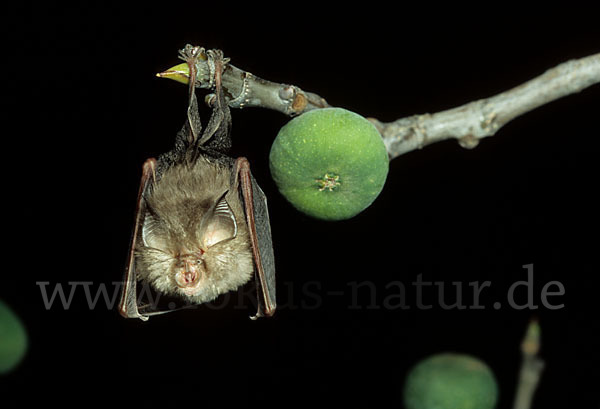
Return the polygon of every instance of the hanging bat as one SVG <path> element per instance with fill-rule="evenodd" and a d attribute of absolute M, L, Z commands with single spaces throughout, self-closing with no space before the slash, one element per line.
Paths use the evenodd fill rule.
<path fill-rule="evenodd" d="M 207 50 L 187 45 L 180 53 L 180 57 L 188 63 L 190 70 L 189 97 L 186 123 L 177 135 L 174 148 L 156 159 L 150 158 L 144 163 L 137 201 L 135 221 L 119 308 L 120 314 L 125 317 L 146 320 L 151 316 L 171 311 L 158 311 L 154 305 L 140 305 L 138 285 L 148 285 L 161 294 L 177 297 L 192 305 L 210 302 L 222 294 L 236 289 L 255 277 L 258 297 L 258 311 L 254 318 L 273 315 L 276 309 L 274 259 L 266 197 L 251 174 L 248 161 L 242 157 L 234 159 L 226 154 L 231 145 L 231 116 L 221 83 L 221 75 L 227 61 L 220 50 Z M 195 90 L 196 74 L 196 60 L 208 58 L 214 70 L 214 94 L 210 99 L 212 113 L 206 128 L 202 133 Z"/>

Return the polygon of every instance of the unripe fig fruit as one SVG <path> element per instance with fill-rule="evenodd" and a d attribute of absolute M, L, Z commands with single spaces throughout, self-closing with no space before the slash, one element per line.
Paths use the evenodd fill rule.
<path fill-rule="evenodd" d="M 15 368 L 20 362 L 24 356 L 27 348 L 27 334 L 23 325 L 17 315 L 5 304 L 0 299 L 0 374 L 4 374 L 9 372 Z"/>
<path fill-rule="evenodd" d="M 389 158 L 380 134 L 371 122 L 356 113 L 340 108 L 323 108 L 309 111 L 289 121 L 279 132 L 272 146 L 270 154 L 270 165 L 271 173 L 282 195 L 297 209 L 313 217 L 326 220 L 341 220 L 353 217 L 369 206 L 380 193 L 385 183 L 389 165 Z"/>
<path fill-rule="evenodd" d="M 496 405 L 498 394 L 498 387 L 494 375 L 488 366 L 478 359 L 468 355 L 452 353 L 444 353 L 431 356 L 418 363 L 409 373 L 406 379 L 404 389 L 404 404 L 406 409 L 493 409 Z"/>

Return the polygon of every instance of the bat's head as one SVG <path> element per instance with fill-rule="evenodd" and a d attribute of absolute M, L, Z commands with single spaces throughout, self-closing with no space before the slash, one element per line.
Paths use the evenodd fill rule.
<path fill-rule="evenodd" d="M 253 272 L 253 260 L 248 231 L 238 193 L 228 191 L 229 175 L 209 174 L 205 167 L 202 172 L 190 172 L 187 168 L 176 169 L 163 176 L 146 200 L 148 206 L 136 248 L 136 270 L 138 278 L 149 283 L 162 293 L 180 296 L 195 304 L 211 301 L 219 295 L 235 289 L 249 281 Z"/>

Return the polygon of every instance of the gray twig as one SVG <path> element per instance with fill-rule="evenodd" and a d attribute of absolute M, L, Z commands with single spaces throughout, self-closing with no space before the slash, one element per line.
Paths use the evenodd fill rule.
<path fill-rule="evenodd" d="M 458 107 L 433 114 L 414 115 L 388 123 L 383 123 L 375 119 L 371 119 L 381 134 L 391 159 L 403 154 L 436 142 L 452 138 L 457 139 L 463 148 L 474 148 L 482 138 L 494 135 L 500 128 L 513 119 L 540 106 L 560 98 L 580 91 L 592 85 L 600 82 L 600 54 L 595 54 L 587 57 L 563 63 L 547 71 L 543 74 L 517 87 L 489 98 L 474 101 Z"/>
<path fill-rule="evenodd" d="M 471 102 L 455 108 L 432 114 L 423 114 L 402 118 L 386 124 L 374 118 L 368 118 L 376 127 L 382 136 L 390 158 L 395 158 L 403 154 L 430 144 L 448 139 L 457 139 L 461 146 L 474 149 L 482 138 L 494 135 L 500 128 L 513 119 L 540 106 L 570 94 L 576 93 L 590 86 L 600 82 L 600 54 L 595 54 L 584 58 L 568 61 L 548 70 L 543 74 L 515 88 L 491 97 Z M 276 83 L 265 80 L 227 63 L 221 81 L 231 108 L 259 107 L 272 109 L 291 116 L 297 115 L 310 110 L 329 106 L 325 99 L 316 94 L 304 91 L 297 86 Z M 197 60 L 195 70 L 197 74 L 196 87 L 212 89 L 213 82 L 210 58 Z M 167 76 L 164 72 L 159 76 Z M 203 52 L 203 48 L 197 47 Z"/>
<path fill-rule="evenodd" d="M 316 94 L 304 91 L 297 86 L 277 83 L 265 80 L 229 64 L 229 59 L 225 59 L 226 65 L 222 74 L 222 85 L 231 108 L 260 107 L 275 110 L 290 116 L 295 116 L 312 109 L 323 108 L 329 106 L 325 99 Z M 186 54 L 187 50 L 194 49 L 205 58 L 195 59 L 196 88 L 212 89 L 214 84 L 214 76 L 213 61 L 203 47 L 195 47 L 188 44 L 184 49 L 180 51 L 180 55 Z M 168 70 L 158 76 L 170 76 Z"/>
<path fill-rule="evenodd" d="M 530 409 L 534 393 L 539 382 L 545 364 L 543 360 L 537 356 L 539 351 L 541 342 L 540 327 L 536 320 L 530 322 L 521 345 L 522 361 L 517 388 L 513 405 L 513 409 Z"/>

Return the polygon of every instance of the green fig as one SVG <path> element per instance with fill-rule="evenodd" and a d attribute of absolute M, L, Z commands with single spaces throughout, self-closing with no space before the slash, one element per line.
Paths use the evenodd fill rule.
<path fill-rule="evenodd" d="M 468 355 L 452 353 L 444 353 L 431 356 L 418 363 L 409 373 L 406 379 L 404 389 L 404 404 L 406 409 L 492 409 L 496 406 L 498 395 L 498 386 L 492 371 L 485 363 L 478 359 Z"/>
<path fill-rule="evenodd" d="M 25 355 L 27 347 L 27 334 L 23 325 L 17 315 L 4 303 L 0 300 L 0 374 L 5 374 L 16 368 Z"/>
<path fill-rule="evenodd" d="M 324 108 L 309 111 L 289 121 L 279 132 L 271 148 L 270 155 L 270 170 L 275 182 L 283 196 L 295 207 L 304 213 L 316 218 L 326 220 L 341 220 L 353 217 L 364 210 L 377 198 L 385 183 L 389 166 L 389 158 L 380 134 L 372 123 L 356 113 L 340 108 Z"/>

